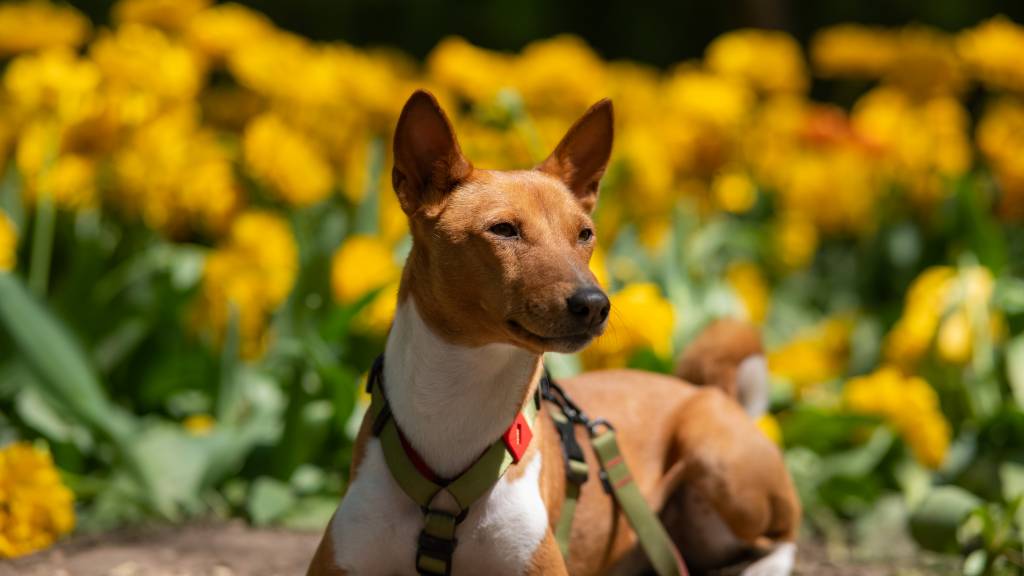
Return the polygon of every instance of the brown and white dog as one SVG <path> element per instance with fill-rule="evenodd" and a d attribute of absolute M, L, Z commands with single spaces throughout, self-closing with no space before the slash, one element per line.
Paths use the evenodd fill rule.
<path fill-rule="evenodd" d="M 596 240 L 590 216 L 612 148 L 613 115 L 610 101 L 599 102 L 574 124 L 549 158 L 531 171 L 477 170 L 463 155 L 449 121 L 432 94 L 414 93 L 401 112 L 394 139 L 393 187 L 409 220 L 413 241 L 402 279 L 396 316 L 386 344 L 383 379 L 394 420 L 426 464 L 441 477 L 456 477 L 505 431 L 539 384 L 544 352 L 577 352 L 605 330 L 610 303 L 587 266 Z M 733 395 L 763 403 L 766 376 L 757 334 L 723 323 L 705 333 L 684 359 L 680 370 L 710 386 L 698 387 L 669 376 L 626 370 L 593 372 L 560 382 L 587 413 L 613 421 L 638 487 L 663 521 L 695 574 L 744 558 L 755 559 L 744 573 L 762 576 L 790 573 L 801 510 L 778 449 L 761 434 Z M 455 575 L 642 573 L 646 561 L 632 531 L 596 478 L 596 461 L 582 430 L 577 431 L 592 469 L 591 480 L 583 486 L 572 530 L 570 559 L 563 559 L 553 534 L 563 501 L 566 479 L 559 438 L 549 416 L 542 411 L 526 455 L 483 497 L 474 504 L 460 527 L 453 563 Z M 369 421 L 364 421 L 356 442 L 351 482 L 310 566 L 310 576 L 414 574 L 417 539 L 424 520 L 420 510 L 393 480 Z"/>

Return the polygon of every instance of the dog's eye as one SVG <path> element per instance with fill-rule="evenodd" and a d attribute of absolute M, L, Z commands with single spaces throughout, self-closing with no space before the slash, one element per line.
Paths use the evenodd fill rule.
<path fill-rule="evenodd" d="M 512 224 L 507 222 L 503 222 L 494 225 L 489 228 L 489 232 L 502 237 L 511 238 L 517 237 L 519 234 L 518 229 Z"/>
<path fill-rule="evenodd" d="M 579 233 L 579 240 L 582 242 L 588 242 L 593 238 L 594 234 L 593 230 L 590 228 L 583 228 Z"/>

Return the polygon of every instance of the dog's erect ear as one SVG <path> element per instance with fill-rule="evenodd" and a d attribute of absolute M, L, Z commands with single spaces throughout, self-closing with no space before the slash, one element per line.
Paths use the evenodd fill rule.
<path fill-rule="evenodd" d="M 562 180 L 574 194 L 583 208 L 589 212 L 596 206 L 599 182 L 604 173 L 611 154 L 613 138 L 613 108 L 611 100 L 605 99 L 595 104 L 572 126 L 551 155 L 536 168 L 541 171 L 555 176 Z"/>
<path fill-rule="evenodd" d="M 463 155 L 450 122 L 433 95 L 423 90 L 417 90 L 407 101 L 400 115 L 394 137 L 394 166 L 392 176 L 393 186 L 403 211 L 411 215 L 422 207 L 438 203 L 452 187 L 471 173 L 472 165 Z"/>

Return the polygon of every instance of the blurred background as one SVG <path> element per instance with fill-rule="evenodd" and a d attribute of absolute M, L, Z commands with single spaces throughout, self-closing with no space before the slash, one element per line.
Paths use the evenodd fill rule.
<path fill-rule="evenodd" d="M 624 365 L 669 373 L 686 344 L 714 318 L 741 317 L 762 329 L 773 382 L 772 410 L 757 423 L 783 450 L 805 507 L 804 539 L 838 562 L 906 560 L 912 570 L 1017 575 L 1024 565 L 1024 230 L 1024 4 L 992 1 L 809 2 L 752 0 L 719 3 L 599 2 L 454 2 L 128 0 L 52 3 L 0 2 L 0 558 L 29 555 L 73 532 L 103 532 L 140 523 L 238 517 L 254 525 L 320 530 L 344 493 L 354 433 L 367 403 L 361 383 L 387 332 L 409 235 L 390 187 L 390 135 L 402 104 L 414 88 L 430 88 L 452 115 L 464 149 L 477 167 L 520 168 L 542 160 L 577 116 L 600 97 L 615 99 L 617 141 L 596 214 L 599 246 L 591 267 L 612 296 L 612 328 L 581 355 L 548 358 L 555 375 Z"/>

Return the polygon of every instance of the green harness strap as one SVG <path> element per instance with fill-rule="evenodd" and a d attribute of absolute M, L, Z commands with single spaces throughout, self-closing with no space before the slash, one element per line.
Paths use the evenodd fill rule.
<path fill-rule="evenodd" d="M 542 383 L 543 397 L 559 409 L 550 412 L 561 437 L 567 472 L 566 493 L 555 534 L 563 556 L 568 559 L 573 519 L 582 484 L 587 480 L 588 468 L 575 437 L 574 427 L 577 423 L 586 426 L 600 469 L 600 477 L 606 492 L 613 496 L 637 535 L 638 541 L 658 576 L 689 576 L 686 565 L 660 520 L 644 499 L 634 481 L 619 447 L 615 431 L 609 423 L 601 419 L 592 421 L 547 375 Z M 603 432 L 596 432 L 601 427 L 605 427 Z"/>
<path fill-rule="evenodd" d="M 423 511 L 424 526 L 419 536 L 415 566 L 420 575 L 447 576 L 451 575 L 453 554 L 457 544 L 456 529 L 468 512 L 469 507 L 496 484 L 515 460 L 504 437 L 492 443 L 468 470 L 449 482 L 435 481 L 422 473 L 403 444 L 401 433 L 392 417 L 382 384 L 383 356 L 374 363 L 368 383 L 371 400 L 369 411 L 374 434 L 379 437 L 389 471 L 401 488 Z M 568 559 L 572 523 L 581 488 L 588 478 L 589 470 L 575 436 L 575 424 L 586 425 L 601 470 L 600 476 L 606 491 L 614 497 L 636 533 L 641 546 L 659 576 L 688 576 L 686 567 L 666 531 L 637 488 L 622 455 L 612 426 L 603 420 L 591 421 L 565 394 L 545 373 L 541 383 L 542 396 L 561 409 L 550 412 L 561 438 L 566 461 L 566 495 L 555 534 L 563 556 Z M 540 408 L 540 394 L 525 403 L 519 416 L 532 428 Z M 448 491 L 459 510 L 454 513 L 433 508 L 432 504 L 441 491 Z M 602 424 L 606 430 L 601 433 L 595 432 Z"/>
<path fill-rule="evenodd" d="M 675 546 L 658 517 L 649 506 L 637 487 L 622 455 L 617 440 L 615 430 L 606 425 L 606 431 L 595 435 L 595 427 L 590 427 L 591 443 L 598 458 L 602 471 L 602 481 L 606 489 L 611 491 L 637 536 L 639 542 L 658 576 L 682 576 L 687 574 L 685 565 Z"/>
<path fill-rule="evenodd" d="M 452 557 L 457 544 L 456 529 L 467 513 L 470 506 L 495 485 L 515 460 L 502 437 L 497 440 L 461 475 L 446 484 L 439 483 L 421 473 L 403 445 L 400 431 L 391 415 L 380 378 L 381 367 L 379 359 L 367 383 L 372 397 L 369 411 L 375 434 L 379 437 L 386 462 L 393 477 L 402 489 L 421 509 L 424 515 L 424 527 L 419 537 L 416 561 L 417 571 L 421 574 L 444 576 L 451 575 Z M 459 509 L 455 514 L 431 507 L 440 491 L 447 491 L 454 499 Z M 525 403 L 521 413 L 526 422 L 533 428 L 539 408 L 539 397 L 535 396 Z"/>

